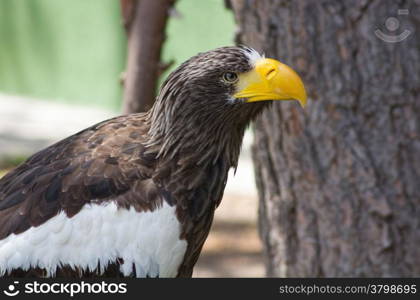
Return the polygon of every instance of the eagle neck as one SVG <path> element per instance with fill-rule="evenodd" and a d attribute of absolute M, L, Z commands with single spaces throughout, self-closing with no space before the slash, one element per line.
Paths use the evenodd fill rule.
<path fill-rule="evenodd" d="M 163 117 L 156 119 L 151 122 L 151 128 L 149 132 L 151 146 L 158 145 L 159 150 L 157 156 L 159 160 L 181 161 L 183 165 L 189 165 L 202 166 L 214 164 L 220 158 L 224 159 L 228 163 L 229 167 L 236 167 L 244 134 L 247 124 L 238 124 L 231 119 L 227 118 L 220 120 L 220 117 L 214 117 L 198 113 L 195 115 L 190 113 L 187 118 L 180 118 L 170 119 Z M 167 124 L 162 126 L 163 122 Z"/>

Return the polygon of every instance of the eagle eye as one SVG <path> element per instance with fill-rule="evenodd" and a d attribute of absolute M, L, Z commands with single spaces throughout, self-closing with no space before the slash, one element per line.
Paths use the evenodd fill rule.
<path fill-rule="evenodd" d="M 223 80 L 228 83 L 235 83 L 238 79 L 238 75 L 234 72 L 227 72 L 223 74 Z"/>

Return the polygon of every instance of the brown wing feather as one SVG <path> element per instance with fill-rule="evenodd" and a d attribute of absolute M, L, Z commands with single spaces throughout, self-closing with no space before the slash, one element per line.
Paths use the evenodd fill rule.
<path fill-rule="evenodd" d="M 59 142 L 34 155 L 0 180 L 0 240 L 12 233 L 20 233 L 32 226 L 38 226 L 62 210 L 70 217 L 78 213 L 85 204 L 93 202 L 98 203 L 114 199 L 121 206 L 125 207 L 134 206 L 138 211 L 153 210 L 163 202 L 158 189 L 151 178 L 155 158 L 149 154 L 144 156 L 144 143 L 147 137 L 148 126 L 144 114 L 136 114 L 128 116 L 122 116 L 100 123 Z"/>

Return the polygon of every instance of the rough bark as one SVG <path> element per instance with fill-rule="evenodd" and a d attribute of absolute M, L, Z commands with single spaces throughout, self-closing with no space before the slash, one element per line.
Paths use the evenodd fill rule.
<path fill-rule="evenodd" d="M 310 99 L 304 111 L 295 103 L 276 102 L 255 124 L 255 143 L 253 151 L 260 202 L 259 213 L 260 232 L 265 248 L 267 272 L 269 276 L 420 276 L 420 22 L 420 1 L 254 1 L 231 0 L 230 4 L 235 13 L 240 29 L 238 33 L 239 41 L 263 51 L 267 57 L 274 57 L 294 67 L 303 77 Z M 407 28 L 412 34 L 400 43 L 385 43 L 373 33 L 378 28 L 390 35 L 397 35 Z M 398 31 L 388 32 L 384 25 L 387 17 L 397 17 L 401 23 Z M 398 9 L 409 9 L 409 15 L 398 15 Z"/>
<path fill-rule="evenodd" d="M 127 69 L 124 76 L 124 100 L 123 109 L 124 113 L 144 112 L 149 110 L 154 103 L 156 91 L 157 82 L 163 66 L 160 61 L 161 51 L 163 43 L 165 39 L 165 29 L 168 17 L 169 11 L 175 1 L 176 0 L 121 0 L 121 8 L 128 39 Z"/>

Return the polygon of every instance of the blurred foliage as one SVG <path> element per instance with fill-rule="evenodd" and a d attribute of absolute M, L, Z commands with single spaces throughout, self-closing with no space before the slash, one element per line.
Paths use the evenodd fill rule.
<path fill-rule="evenodd" d="M 125 34 L 121 25 L 119 10 L 119 1 L 111 0 L 75 0 L 71 1 L 61 0 L 0 0 L 0 90 L 7 93 L 25 94 L 33 97 L 93 104 L 101 104 L 110 107 L 117 107 L 116 99 L 120 99 L 121 88 L 118 82 L 118 77 L 125 63 Z"/>
<path fill-rule="evenodd" d="M 21 94 L 37 98 L 48 99 L 94 105 L 115 109 L 120 109 L 122 90 L 119 79 L 124 69 L 126 56 L 126 37 L 121 22 L 119 0 L 75 0 L 71 1 L 61 0 L 0 0 L 0 91 L 13 94 Z M 224 45 L 232 44 L 234 27 L 233 16 L 224 7 L 223 0 L 178 0 L 176 5 L 177 13 L 170 19 L 167 31 L 168 36 L 163 55 L 164 61 L 175 60 L 172 68 L 198 52 Z"/>
<path fill-rule="evenodd" d="M 12 169 L 20 164 L 26 160 L 28 158 L 25 156 L 5 156 L 7 157 L 2 157 L 0 160 L 0 178 L 2 177 L 8 172 Z"/>
<path fill-rule="evenodd" d="M 22 155 L 19 155 L 15 156 L 10 156 L 2 157 L 0 161 L 0 169 L 5 169 L 12 168 L 20 164 L 26 160 L 27 158 L 27 157 Z"/>
<path fill-rule="evenodd" d="M 167 38 L 163 53 L 163 61 L 175 60 L 175 64 L 162 76 L 163 78 L 181 63 L 197 53 L 213 49 L 218 47 L 232 45 L 233 43 L 235 27 L 234 17 L 231 10 L 227 10 L 224 6 L 224 0 L 207 0 L 203 1 L 191 0 L 177 0 L 176 5 L 176 11 L 180 17 L 174 17 L 169 20 L 167 31 Z"/>

